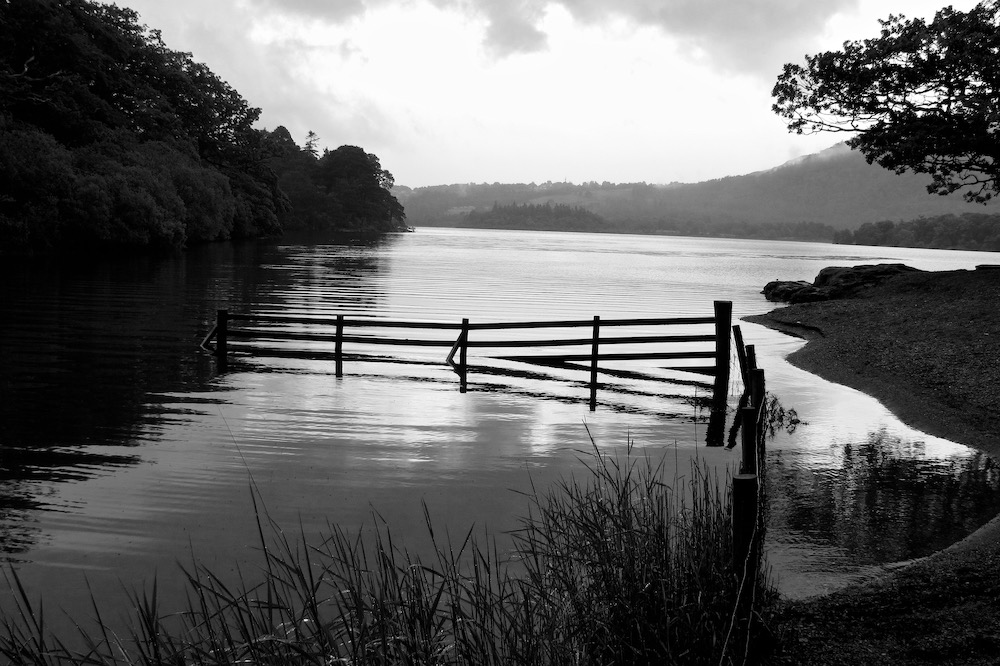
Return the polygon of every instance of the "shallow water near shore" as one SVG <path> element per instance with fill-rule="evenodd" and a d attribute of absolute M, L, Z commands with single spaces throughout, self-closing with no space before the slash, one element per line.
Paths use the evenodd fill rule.
<path fill-rule="evenodd" d="M 759 352 L 771 382 L 797 387 L 794 404 L 804 423 L 792 434 L 780 431 L 769 445 L 768 467 L 770 526 L 767 549 L 782 594 L 795 599 L 833 591 L 849 583 L 875 576 L 897 563 L 929 555 L 948 546 L 977 529 L 998 512 L 997 493 L 1000 486 L 1000 467 L 994 459 L 979 451 L 909 428 L 874 398 L 853 389 L 823 380 L 783 360 L 805 342 L 788 337 L 761 344 Z"/>
<path fill-rule="evenodd" d="M 758 291 L 768 279 L 811 279 L 824 266 L 897 261 L 928 269 L 970 268 L 991 258 L 981 253 L 846 247 L 819 244 L 628 236 L 426 229 L 373 243 L 296 241 L 199 248 L 177 258 L 63 266 L 5 267 L 1 360 L 9 373 L 2 387 L 0 422 L 7 474 L 0 482 L 0 544 L 33 594 L 54 593 L 69 611 L 90 613 L 85 574 L 95 589 L 113 594 L 153 576 L 176 581 L 177 563 L 195 558 L 223 574 L 260 565 L 251 483 L 277 525 L 318 538 L 329 522 L 360 530 L 378 512 L 401 542 L 422 542 L 422 501 L 437 523 L 460 535 L 472 525 L 498 533 L 511 529 L 528 504 L 520 492 L 580 470 L 579 454 L 595 443 L 604 451 L 622 450 L 631 438 L 640 450 L 665 459 L 679 484 L 695 459 L 725 469 L 739 454 L 703 446 L 704 425 L 692 404 L 698 392 L 687 384 L 621 385 L 600 391 L 598 411 L 587 411 L 585 377 L 519 378 L 473 375 L 466 395 L 435 352 L 412 351 L 419 365 L 366 362 L 348 366 L 339 380 L 329 362 L 247 356 L 219 375 L 212 358 L 196 350 L 218 308 L 315 316 L 345 312 L 389 318 L 445 321 L 710 315 L 712 299 L 733 300 L 736 317 L 771 310 Z M 802 342 L 756 325 L 742 324 L 745 339 L 755 345 L 771 391 L 804 422 L 792 433 L 780 432 L 769 445 L 770 524 L 768 554 L 783 593 L 799 596 L 826 591 L 885 563 L 927 554 L 960 538 L 1000 511 L 1000 482 L 990 460 L 969 449 L 908 430 L 871 398 L 797 370 L 782 359 Z M 160 590 L 170 601 L 181 599 L 175 584 Z"/>

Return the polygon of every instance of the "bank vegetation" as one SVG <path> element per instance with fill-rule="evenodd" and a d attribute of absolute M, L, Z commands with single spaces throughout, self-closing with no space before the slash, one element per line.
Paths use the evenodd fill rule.
<path fill-rule="evenodd" d="M 273 235 L 292 227 L 368 229 L 405 229 L 403 209 L 391 194 L 392 177 L 372 155 L 353 145 L 319 153 L 314 143 L 300 148 L 282 127 L 272 131 L 254 128 L 261 113 L 206 65 L 165 45 L 159 31 L 141 24 L 134 10 L 85 0 L 20 0 L 0 5 L 0 251 L 98 247 L 178 247 L 197 242 Z"/>
<path fill-rule="evenodd" d="M 664 466 L 629 450 L 615 457 L 593 449 L 584 474 L 529 496 L 529 512 L 513 535 L 513 549 L 501 550 L 494 539 L 469 532 L 453 539 L 426 520 L 432 555 L 422 559 L 395 541 L 387 527 L 378 523 L 370 537 L 346 533 L 335 526 L 320 545 L 287 538 L 277 529 L 269 539 L 266 511 L 259 511 L 263 580 L 226 580 L 194 563 L 185 571 L 190 599 L 187 609 L 162 609 L 158 603 L 155 583 L 131 599 L 136 612 L 131 629 L 116 629 L 103 621 L 102 599 L 94 599 L 96 624 L 80 621 L 78 636 L 49 636 L 40 606 L 10 573 L 21 612 L 2 620 L 0 655 L 17 664 L 384 664 L 555 665 L 683 663 L 720 665 L 750 663 L 773 646 L 767 626 L 777 595 L 761 571 L 752 576 L 751 622 L 743 621 L 736 605 L 743 581 L 733 574 L 731 514 L 728 486 L 703 468 L 693 467 L 689 477 L 664 478 Z"/>

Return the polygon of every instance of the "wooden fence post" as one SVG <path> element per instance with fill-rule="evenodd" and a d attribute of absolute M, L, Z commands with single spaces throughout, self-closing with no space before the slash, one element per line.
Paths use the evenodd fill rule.
<path fill-rule="evenodd" d="M 757 362 L 755 349 L 755 345 L 746 345 L 747 367 L 752 370 L 757 368 Z"/>
<path fill-rule="evenodd" d="M 590 387 L 590 404 L 589 402 L 590 411 L 595 411 L 597 403 L 598 356 L 599 352 L 600 326 L 600 316 L 594 316 L 591 358 Z"/>
<path fill-rule="evenodd" d="M 763 369 L 754 367 L 750 372 L 750 384 L 751 404 L 757 409 L 762 409 L 765 398 L 765 374 Z"/>
<path fill-rule="evenodd" d="M 758 512 L 758 475 L 745 473 L 732 476 L 732 516 L 733 572 L 741 579 L 745 573 L 752 574 L 756 572 L 759 553 L 759 544 L 756 536 Z"/>
<path fill-rule="evenodd" d="M 342 354 L 343 338 L 344 318 L 342 314 L 338 314 L 336 324 L 335 353 L 335 376 L 339 378 L 343 376 L 343 361 Z"/>
<path fill-rule="evenodd" d="M 758 422 L 758 411 L 756 407 L 751 406 L 740 409 L 740 414 L 742 429 L 742 456 L 741 473 L 757 475 L 758 467 L 757 459 L 759 435 Z"/>
<path fill-rule="evenodd" d="M 730 338 L 732 315 L 732 301 L 715 301 L 715 378 L 709 424 L 707 429 L 706 442 L 708 446 L 722 446 L 724 442 L 726 415 L 727 415 L 730 368 L 730 353 L 731 349 Z"/>
<path fill-rule="evenodd" d="M 220 370 L 226 370 L 228 363 L 228 311 L 220 308 L 217 312 L 216 335 L 216 349 L 215 353 L 218 360 L 218 365 Z"/>
<path fill-rule="evenodd" d="M 753 474 L 735 474 L 732 480 L 732 549 L 733 553 L 732 570 L 738 582 L 737 617 L 742 622 L 747 622 L 751 619 L 752 605 L 760 564 L 760 540 L 757 530 L 759 525 L 758 476 Z"/>
<path fill-rule="evenodd" d="M 741 377 L 745 388 L 749 385 L 749 368 L 747 361 L 746 349 L 742 335 L 741 327 L 733 324 L 732 329 L 736 352 L 740 368 Z"/>
<path fill-rule="evenodd" d="M 460 392 L 464 394 L 467 390 L 467 355 L 469 328 L 469 318 L 463 318 L 460 339 L 459 362 Z"/>

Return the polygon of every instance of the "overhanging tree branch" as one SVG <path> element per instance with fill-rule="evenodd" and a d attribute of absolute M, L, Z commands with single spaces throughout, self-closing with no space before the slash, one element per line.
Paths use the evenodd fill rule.
<path fill-rule="evenodd" d="M 960 190 L 969 201 L 985 202 L 1000 192 L 1000 130 L 1000 0 L 987 0 L 966 13 L 947 7 L 939 11 L 930 23 L 897 15 L 880 22 L 882 27 L 878 38 L 844 43 L 842 50 L 807 56 L 805 65 L 786 64 L 772 91 L 774 112 L 786 119 L 789 130 L 798 133 L 855 132 L 848 143 L 871 161 L 900 173 L 907 170 L 931 175 L 930 193 L 947 194 Z"/>

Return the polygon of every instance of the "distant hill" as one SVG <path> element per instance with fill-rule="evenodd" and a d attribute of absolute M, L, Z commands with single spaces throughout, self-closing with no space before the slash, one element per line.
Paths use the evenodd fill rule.
<path fill-rule="evenodd" d="M 476 226 L 467 213 L 490 211 L 495 204 L 559 204 L 583 208 L 607 220 L 602 231 L 617 232 L 832 240 L 833 230 L 854 229 L 865 223 L 887 220 L 897 221 L 951 214 L 996 212 L 1000 207 L 964 203 L 959 194 L 943 197 L 926 193 L 927 176 L 912 174 L 897 175 L 876 165 L 868 165 L 863 157 L 842 143 L 816 154 L 802 157 L 765 171 L 691 184 L 652 185 L 644 183 L 616 184 L 611 183 L 467 184 L 411 188 L 397 186 L 393 192 L 405 207 L 408 222 L 415 226 Z"/>

